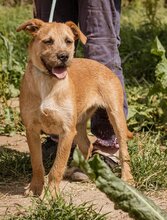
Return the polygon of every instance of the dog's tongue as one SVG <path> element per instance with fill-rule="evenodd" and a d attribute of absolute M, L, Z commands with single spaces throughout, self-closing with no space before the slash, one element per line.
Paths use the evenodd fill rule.
<path fill-rule="evenodd" d="M 67 68 L 63 67 L 53 67 L 52 70 L 52 74 L 56 76 L 58 79 L 62 79 L 66 77 L 67 73 Z"/>

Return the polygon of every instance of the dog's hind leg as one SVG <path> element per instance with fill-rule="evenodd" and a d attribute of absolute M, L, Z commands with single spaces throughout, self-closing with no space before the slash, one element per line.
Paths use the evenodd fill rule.
<path fill-rule="evenodd" d="M 41 195 L 43 189 L 44 183 L 44 170 L 42 158 L 42 154 L 40 138 L 40 133 L 36 131 L 33 129 L 27 129 L 26 132 L 27 140 L 30 152 L 31 158 L 32 170 L 33 174 L 31 182 L 27 188 L 25 192 L 26 195 L 30 194 L 37 195 Z"/>
<path fill-rule="evenodd" d="M 127 133 L 128 131 L 124 114 L 123 109 L 120 108 L 120 104 L 117 108 L 114 104 L 110 107 L 110 106 L 106 109 L 110 122 L 112 125 L 115 133 L 117 137 L 120 148 L 119 150 L 119 154 L 121 165 L 122 170 L 121 172 L 122 176 L 121 174 L 123 180 L 130 183 L 133 183 L 133 178 L 131 173 L 130 164 L 130 157 L 128 152 L 127 141 Z"/>

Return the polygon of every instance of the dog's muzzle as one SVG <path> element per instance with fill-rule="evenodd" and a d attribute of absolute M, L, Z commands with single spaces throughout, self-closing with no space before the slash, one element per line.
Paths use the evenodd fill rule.
<path fill-rule="evenodd" d="M 61 55 L 60 59 L 62 59 L 59 65 L 55 66 L 52 66 L 47 63 L 46 61 L 45 63 L 45 60 L 41 58 L 41 60 L 44 66 L 47 70 L 49 74 L 53 76 L 58 78 L 59 79 L 64 79 L 66 77 L 67 73 L 67 67 L 66 62 L 68 59 L 67 55 L 65 56 L 66 55 Z"/>

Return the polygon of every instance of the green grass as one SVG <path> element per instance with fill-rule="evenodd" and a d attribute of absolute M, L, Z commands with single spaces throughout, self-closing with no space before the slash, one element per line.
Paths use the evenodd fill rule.
<path fill-rule="evenodd" d="M 27 210 L 24 210 L 24 215 L 23 213 L 19 216 L 13 217 L 15 216 L 9 217 L 7 217 L 6 220 L 49 220 L 99 220 L 105 220 L 106 218 L 106 213 L 105 215 L 101 215 L 101 214 L 95 211 L 95 207 L 94 206 L 87 203 L 84 203 L 77 206 L 75 206 L 70 202 L 68 203 L 64 201 L 61 197 L 58 197 L 55 201 L 54 199 L 50 199 L 46 197 L 43 201 L 39 200 L 36 201 L 34 207 L 31 208 Z"/>
<path fill-rule="evenodd" d="M 32 170 L 31 167 L 30 158 L 29 154 L 10 149 L 3 146 L 0 155 L 0 181 L 7 182 L 11 182 L 16 179 L 19 180 L 30 178 Z"/>
<path fill-rule="evenodd" d="M 139 135 L 140 134 L 136 134 L 133 140 L 129 142 L 129 149 L 131 158 L 132 168 L 133 175 L 137 184 L 137 188 L 141 189 L 142 190 L 153 190 L 166 189 L 167 187 L 167 168 L 166 170 L 167 162 L 167 150 L 166 143 L 162 141 L 164 136 L 162 133 L 154 134 L 147 132 L 148 133 L 144 132 Z"/>

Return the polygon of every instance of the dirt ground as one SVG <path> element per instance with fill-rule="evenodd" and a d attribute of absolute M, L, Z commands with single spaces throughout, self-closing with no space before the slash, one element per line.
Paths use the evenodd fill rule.
<path fill-rule="evenodd" d="M 94 184 L 90 183 L 84 183 L 70 182 L 63 180 L 61 184 L 61 189 L 63 196 L 67 201 L 71 199 L 73 203 L 78 205 L 85 202 L 90 202 L 94 204 L 97 210 L 101 213 L 109 213 L 106 218 L 110 220 L 115 220 L 115 219 L 119 220 L 123 219 L 128 220 L 130 219 L 127 214 L 120 210 L 115 210 L 114 205 L 103 193 L 98 190 Z M 32 203 L 31 197 L 24 197 L 23 192 L 24 194 L 24 188 L 27 184 L 27 182 L 22 181 L 18 179 L 18 180 L 12 183 L 8 184 L 0 181 L 0 220 L 4 218 L 8 213 L 13 213 L 17 211 L 16 207 L 20 206 L 24 207 L 29 207 Z M 16 135 L 12 137 L 0 136 L 0 154 L 4 144 L 6 148 L 7 147 L 23 152 L 28 152 L 28 148 L 25 136 Z M 167 211 L 167 191 L 149 192 L 148 196 L 157 204 L 163 209 Z"/>

